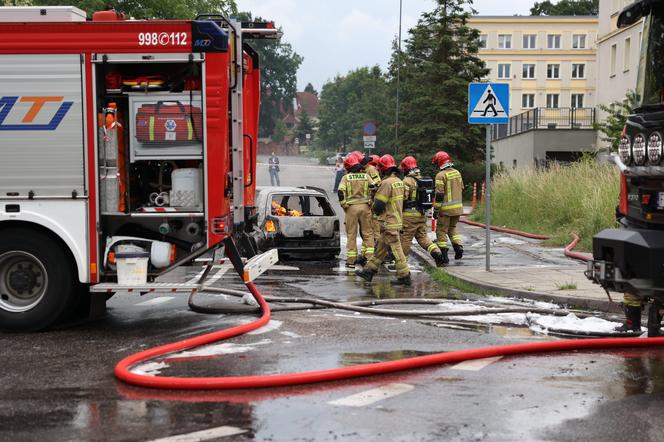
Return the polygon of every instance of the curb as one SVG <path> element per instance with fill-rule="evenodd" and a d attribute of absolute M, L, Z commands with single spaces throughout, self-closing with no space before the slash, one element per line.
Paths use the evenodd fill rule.
<path fill-rule="evenodd" d="M 492 291 L 505 296 L 518 297 L 540 301 L 551 302 L 575 308 L 596 310 L 611 313 L 622 313 L 622 309 L 619 302 L 602 301 L 575 297 L 563 295 L 554 295 L 547 293 L 506 288 L 485 283 L 466 276 L 459 275 L 455 273 L 452 267 L 444 267 L 443 269 L 449 274 L 454 277 L 479 289 Z M 414 244 L 410 251 L 415 253 L 417 257 L 434 267 L 436 267 L 434 260 L 430 257 L 428 253 L 419 247 L 419 245 Z"/>

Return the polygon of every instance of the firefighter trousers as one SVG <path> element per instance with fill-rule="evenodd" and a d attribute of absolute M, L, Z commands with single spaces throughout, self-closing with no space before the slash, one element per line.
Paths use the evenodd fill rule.
<path fill-rule="evenodd" d="M 358 231 L 361 229 L 363 242 L 362 246 L 364 254 L 367 258 L 371 257 L 374 253 L 374 240 L 371 219 L 371 210 L 369 204 L 356 204 L 348 206 L 345 210 L 345 220 L 347 239 L 347 264 L 354 265 L 358 257 L 357 242 Z"/>
<path fill-rule="evenodd" d="M 432 242 L 428 235 L 427 222 L 426 224 L 427 218 L 423 216 L 409 216 L 404 213 L 403 222 L 403 228 L 400 235 L 401 239 L 401 244 L 403 252 L 406 257 L 409 255 L 412 244 L 412 239 L 415 238 L 418 244 L 430 254 L 440 249 L 437 245 Z"/>
<path fill-rule="evenodd" d="M 370 259 L 364 269 L 377 273 L 388 254 L 388 250 L 391 251 L 395 259 L 395 268 L 397 278 L 402 278 L 410 275 L 407 259 L 402 249 L 399 231 L 382 229 L 380 238 L 374 256 Z"/>
<path fill-rule="evenodd" d="M 457 232 L 456 227 L 461 216 L 452 216 L 440 215 L 437 221 L 436 230 L 437 246 L 441 249 L 448 249 L 447 237 L 449 237 L 453 245 L 462 245 L 461 235 Z"/>

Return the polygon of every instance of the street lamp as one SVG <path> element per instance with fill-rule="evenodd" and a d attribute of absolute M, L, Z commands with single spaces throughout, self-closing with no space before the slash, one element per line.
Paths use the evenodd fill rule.
<path fill-rule="evenodd" d="M 399 134 L 399 117 L 400 95 L 400 76 L 401 54 L 401 48 L 402 16 L 402 0 L 399 0 L 399 19 L 398 42 L 397 65 L 397 74 L 396 97 L 395 127 L 395 156 L 398 152 Z"/>

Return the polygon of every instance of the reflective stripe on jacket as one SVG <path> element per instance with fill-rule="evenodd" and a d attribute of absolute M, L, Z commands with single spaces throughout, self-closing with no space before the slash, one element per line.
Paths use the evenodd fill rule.
<path fill-rule="evenodd" d="M 434 207 L 438 210 L 440 215 L 451 216 L 458 216 L 463 214 L 463 203 L 462 199 L 463 185 L 463 180 L 460 172 L 453 168 L 447 168 L 442 170 L 436 175 L 435 182 L 435 200 Z"/>
<path fill-rule="evenodd" d="M 402 215 L 405 187 L 403 182 L 395 174 L 383 179 L 375 195 L 375 199 L 384 202 L 386 206 L 385 211 L 381 214 L 379 218 L 383 223 L 385 229 L 392 230 L 399 230 L 403 227 Z"/>
<path fill-rule="evenodd" d="M 344 198 L 340 205 L 345 208 L 350 205 L 361 204 L 370 204 L 371 200 L 369 194 L 370 178 L 365 172 L 358 172 L 356 173 L 349 173 L 343 176 L 339 185 L 339 191 L 343 192 Z"/>

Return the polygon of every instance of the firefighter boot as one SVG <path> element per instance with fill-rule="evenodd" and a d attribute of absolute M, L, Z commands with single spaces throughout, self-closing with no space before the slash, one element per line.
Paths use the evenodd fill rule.
<path fill-rule="evenodd" d="M 443 248 L 442 250 L 441 248 L 441 252 L 442 258 L 440 267 L 445 266 L 449 264 L 448 250 L 447 248 Z"/>
<path fill-rule="evenodd" d="M 355 273 L 356 275 L 361 277 L 363 279 L 368 282 L 371 282 L 375 274 L 372 272 L 368 270 L 362 269 L 364 270 L 356 270 Z"/>
<path fill-rule="evenodd" d="M 454 259 L 456 260 L 460 260 L 463 256 L 463 252 L 464 250 L 462 245 L 453 243 L 452 245 L 455 252 Z"/>
<path fill-rule="evenodd" d="M 411 286 L 412 281 L 411 280 L 410 273 L 409 275 L 401 278 L 397 278 L 396 280 L 391 281 L 391 285 L 397 286 L 401 285 L 406 286 Z"/>
<path fill-rule="evenodd" d="M 356 263 L 360 265 L 361 266 L 365 266 L 368 261 L 368 260 L 365 256 L 361 256 L 357 259 Z"/>
<path fill-rule="evenodd" d="M 658 302 L 653 301 L 650 305 L 649 308 L 647 326 L 648 331 L 647 336 L 650 337 L 657 337 L 662 335 L 660 327 L 661 327 L 662 317 L 661 311 L 662 305 Z"/>
<path fill-rule="evenodd" d="M 617 332 L 641 332 L 641 320 L 642 308 L 639 306 L 624 306 L 625 318 L 626 316 L 625 322 L 620 327 L 616 328 Z"/>
<path fill-rule="evenodd" d="M 431 255 L 433 259 L 434 259 L 437 267 L 442 267 L 444 264 L 444 260 L 443 253 L 439 250 L 435 250 L 431 252 Z"/>

